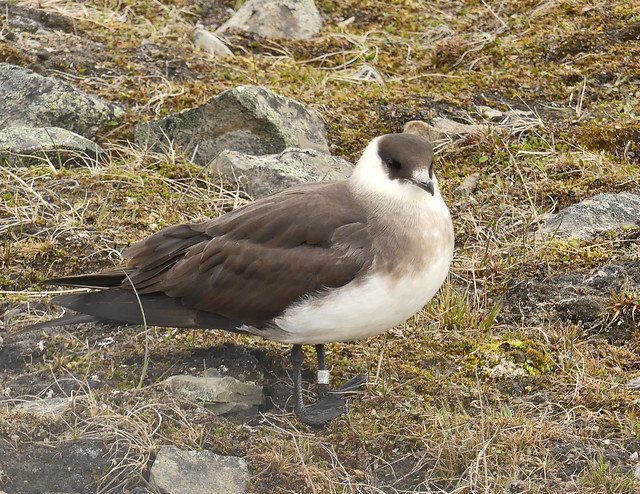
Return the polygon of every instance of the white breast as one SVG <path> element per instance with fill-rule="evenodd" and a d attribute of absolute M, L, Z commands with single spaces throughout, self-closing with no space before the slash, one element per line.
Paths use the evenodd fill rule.
<path fill-rule="evenodd" d="M 287 343 L 310 344 L 320 344 L 361 339 L 382 333 L 409 318 L 424 306 L 438 290 L 445 278 L 448 271 L 451 257 L 444 256 L 424 271 L 415 273 L 410 277 L 395 279 L 387 275 L 372 275 L 361 282 L 353 282 L 325 296 L 303 302 L 289 309 L 280 317 L 275 320 L 275 324 L 282 330 L 280 341 Z"/>
<path fill-rule="evenodd" d="M 432 298 L 446 278 L 453 253 L 453 233 L 450 215 L 442 199 L 437 195 L 422 214 L 412 213 L 411 240 L 425 246 L 429 256 L 423 259 L 404 260 L 400 276 L 377 270 L 375 264 L 367 275 L 340 288 L 315 295 L 294 305 L 273 321 L 276 329 L 269 337 L 281 342 L 299 344 L 320 344 L 361 339 L 381 333 L 404 321 L 416 313 Z"/>

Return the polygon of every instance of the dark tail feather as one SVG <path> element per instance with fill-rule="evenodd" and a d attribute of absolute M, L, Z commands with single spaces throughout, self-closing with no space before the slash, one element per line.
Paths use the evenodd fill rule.
<path fill-rule="evenodd" d="M 242 324 L 220 315 L 186 307 L 179 300 L 161 293 L 141 294 L 137 296 L 133 290 L 112 288 L 91 292 L 64 294 L 53 298 L 50 303 L 70 309 L 76 312 L 59 318 L 41 322 L 21 329 L 15 334 L 52 327 L 90 322 L 111 323 L 118 325 L 141 325 L 186 328 L 221 329 L 233 332 L 243 332 L 236 328 Z M 94 287 L 101 286 L 118 286 L 126 276 L 123 271 L 57 278 L 47 281 L 48 284 L 57 284 Z"/>
<path fill-rule="evenodd" d="M 237 328 L 240 324 L 219 315 L 185 307 L 179 300 L 168 296 L 162 293 L 140 294 L 138 298 L 133 290 L 117 289 L 101 291 L 61 295 L 52 299 L 51 303 L 93 316 L 93 321 L 111 321 L 128 324 L 170 327 L 183 328 L 198 328 L 221 329 L 237 332 Z"/>
<path fill-rule="evenodd" d="M 99 322 L 101 319 L 91 315 L 87 314 L 69 313 L 71 314 L 66 314 L 61 317 L 41 322 L 25 327 L 14 333 L 12 333 L 12 336 L 23 333 L 53 327 L 83 323 L 94 322 Z"/>
<path fill-rule="evenodd" d="M 56 278 L 47 280 L 42 283 L 49 285 L 54 285 L 69 286 L 85 288 L 108 288 L 119 287 L 126 278 L 125 269 L 119 269 L 121 270 L 108 271 L 94 274 L 76 275 Z"/>

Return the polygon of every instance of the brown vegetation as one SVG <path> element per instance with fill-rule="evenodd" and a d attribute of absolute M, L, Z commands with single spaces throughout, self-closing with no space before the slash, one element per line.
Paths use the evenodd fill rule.
<path fill-rule="evenodd" d="M 30 0 L 19 3 L 61 18 L 54 55 L 45 60 L 30 51 L 28 37 L 0 42 L 0 59 L 34 68 L 131 108 L 123 122 L 99 138 L 112 159 L 90 167 L 66 169 L 49 162 L 27 168 L 0 168 L 0 311 L 20 309 L 8 331 L 52 314 L 38 281 L 53 276 L 104 268 L 120 262 L 119 252 L 130 243 L 169 224 L 212 217 L 250 198 L 171 150 L 157 155 L 126 143 L 134 123 L 201 104 L 220 91 L 241 84 L 262 85 L 307 104 L 325 117 L 334 153 L 355 160 L 369 139 L 383 132 L 399 132 L 406 121 L 442 115 L 488 127 L 481 135 L 439 143 L 437 164 L 443 192 L 455 218 L 457 250 L 449 282 L 430 305 L 402 326 L 365 342 L 330 345 L 329 359 L 336 379 L 367 371 L 372 381 L 346 416 L 317 431 L 301 425 L 292 414 L 275 409 L 248 425 L 210 416 L 197 406 L 174 402 L 155 383 L 178 371 L 201 372 L 206 361 L 200 350 L 227 342 L 265 348 L 265 382 L 287 379 L 288 349 L 253 337 L 152 328 L 146 334 L 130 328 L 113 332 L 80 327 L 75 334 L 44 335 L 45 356 L 27 363 L 21 371 L 45 380 L 72 377 L 87 392 L 61 424 L 0 410 L 0 435 L 16 441 L 51 441 L 83 436 L 105 438 L 118 461 L 103 483 L 110 488 L 143 474 L 158 445 L 168 443 L 246 457 L 252 473 L 252 492 L 345 493 L 445 492 L 638 493 L 630 454 L 640 449 L 640 393 L 624 385 L 640 372 L 640 294 L 626 291 L 614 295 L 602 318 L 607 324 L 624 314 L 637 324 L 632 337 L 618 345 L 584 331 L 579 323 L 560 322 L 551 314 L 533 326 L 500 302 L 510 287 L 524 280 L 603 265 L 612 260 L 639 262 L 638 228 L 589 241 L 542 240 L 533 235 L 541 217 L 599 192 L 634 190 L 640 188 L 640 73 L 640 8 L 635 1 L 404 1 L 318 2 L 327 22 L 320 36 L 308 41 L 264 40 L 238 35 L 231 39 L 236 58 L 217 61 L 193 50 L 188 36 L 201 15 L 218 16 L 214 2 L 177 0 L 90 1 Z M 475 105 L 526 112 L 527 120 L 502 129 L 485 121 Z M 471 199 L 453 199 L 452 191 L 466 175 L 480 171 L 480 186 Z M 353 80 L 352 73 L 366 62 L 386 77 L 385 84 Z M 147 346 L 150 364 L 139 388 Z"/>

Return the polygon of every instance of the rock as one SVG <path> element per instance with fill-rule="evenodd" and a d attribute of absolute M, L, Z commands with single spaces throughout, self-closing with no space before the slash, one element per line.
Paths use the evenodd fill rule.
<path fill-rule="evenodd" d="M 499 122 L 505 118 L 506 114 L 501 111 L 492 108 L 487 106 L 481 106 L 481 105 L 476 107 L 479 115 L 488 120 L 492 122 Z"/>
<path fill-rule="evenodd" d="M 617 194 L 607 193 L 599 194 L 576 204 L 570 206 L 553 215 L 542 224 L 541 229 L 542 234 L 581 239 L 591 239 L 600 234 L 619 228 L 637 226 L 640 219 L 640 195 L 628 192 L 622 192 Z"/>
<path fill-rule="evenodd" d="M 368 65 L 363 65 L 350 77 L 353 79 L 367 81 L 374 81 L 380 83 L 384 83 L 385 81 L 383 77 L 372 67 Z"/>
<path fill-rule="evenodd" d="M 552 316 L 563 320 L 581 324 L 586 331 L 603 335 L 612 343 L 627 341 L 637 328 L 632 314 L 620 314 L 615 324 L 610 324 L 603 312 L 611 303 L 611 296 L 624 290 L 640 291 L 640 262 L 614 263 L 588 271 L 576 271 L 562 274 L 551 278 L 540 280 L 533 278 L 519 283 L 508 290 L 503 300 L 503 316 L 508 320 L 511 316 L 522 323 L 533 326 L 543 324 Z"/>
<path fill-rule="evenodd" d="M 489 369 L 488 372 L 489 376 L 493 378 L 511 378 L 515 376 L 523 376 L 527 375 L 527 371 L 523 368 L 518 366 L 513 362 L 506 360 L 499 362 L 495 367 Z"/>
<path fill-rule="evenodd" d="M 580 322 L 584 325 L 592 326 L 598 322 L 603 311 L 609 304 L 608 298 L 602 296 L 592 295 L 582 295 L 584 296 L 571 297 L 557 301 L 554 306 L 555 311 L 561 315 L 562 319 L 571 321 L 576 323 Z"/>
<path fill-rule="evenodd" d="M 232 56 L 233 54 L 231 51 L 219 37 L 212 33 L 204 29 L 199 28 L 194 31 L 191 36 L 192 41 L 195 47 L 207 52 L 213 56 L 222 57 Z"/>
<path fill-rule="evenodd" d="M 465 198 L 470 196 L 474 192 L 477 187 L 479 183 L 480 175 L 478 172 L 475 172 L 465 178 L 461 184 L 454 189 L 453 193 L 455 197 L 460 198 Z"/>
<path fill-rule="evenodd" d="M 32 361 L 37 359 L 43 355 L 46 351 L 45 340 L 42 339 L 42 333 L 31 331 L 11 335 L 0 349 L 0 371 L 6 371 L 18 369 L 24 366 L 25 361 Z"/>
<path fill-rule="evenodd" d="M 3 488 L 9 488 L 12 494 L 56 494 L 60 493 L 89 494 L 99 491 L 95 481 L 112 466 L 107 448 L 102 439 L 78 439 L 78 440 L 45 444 L 17 442 L 11 447 L 0 447 L 0 478 Z"/>
<path fill-rule="evenodd" d="M 463 124 L 445 117 L 434 117 L 431 125 L 421 121 L 410 121 L 405 124 L 403 132 L 419 135 L 430 141 L 436 141 L 446 139 L 451 139 L 470 134 L 483 133 L 482 126 Z"/>
<path fill-rule="evenodd" d="M 27 127 L 12 127 L 0 128 L 0 159 L 12 165 L 23 165 L 28 166 L 46 161 L 56 168 L 60 168 L 85 164 L 91 164 L 104 158 L 106 153 L 99 145 L 71 131 L 57 127 L 45 127 L 41 128 Z"/>
<path fill-rule="evenodd" d="M 72 131 L 90 139 L 97 131 L 121 116 L 125 112 L 120 107 L 84 93 L 53 77 L 46 77 L 21 67 L 0 62 L 0 119 L 0 129 L 11 126 L 52 127 L 59 127 Z"/>
<path fill-rule="evenodd" d="M 246 492 L 246 486 L 249 476 L 247 465 L 245 459 L 239 457 L 221 456 L 206 450 L 198 451 L 183 451 L 173 446 L 162 446 L 159 450 L 150 472 L 150 483 L 163 494 L 242 494 Z"/>
<path fill-rule="evenodd" d="M 250 32 L 265 38 L 277 38 L 308 39 L 320 30 L 322 26 L 322 20 L 313 0 L 249 0 L 226 22 L 215 31 L 221 33 L 231 30 L 236 30 Z"/>
<path fill-rule="evenodd" d="M 640 389 L 640 375 L 636 377 L 631 379 L 626 383 L 627 388 L 636 390 Z"/>
<path fill-rule="evenodd" d="M 351 164 L 345 160 L 315 150 L 290 148 L 277 155 L 268 155 L 256 157 L 233 151 L 224 151 L 214 160 L 212 167 L 220 173 L 232 179 L 236 179 L 248 194 L 255 198 L 262 197 L 285 189 L 293 185 L 307 182 L 323 180 L 339 180 L 347 178 L 351 173 L 353 168 Z"/>
<path fill-rule="evenodd" d="M 43 8 L 32 8 L 23 4 L 25 2 L 4 2 L 2 7 L 5 11 L 5 28 L 3 32 L 5 40 L 13 38 L 19 33 L 24 32 L 40 36 L 44 33 L 48 34 L 53 31 L 71 33 L 78 29 L 72 18 Z"/>
<path fill-rule="evenodd" d="M 493 130 L 509 133 L 522 133 L 530 130 L 534 128 L 544 128 L 544 123 L 538 114 L 531 110 L 523 110 L 513 109 L 503 112 L 487 106 L 477 106 L 476 111 L 480 116 L 488 122 Z"/>
<path fill-rule="evenodd" d="M 140 124 L 135 129 L 136 142 L 141 146 L 150 145 L 156 149 L 168 146 L 169 141 L 193 159 L 196 164 L 204 165 L 225 149 L 256 155 L 261 155 L 278 153 L 289 147 L 307 148 L 329 153 L 325 126 L 322 120 L 315 112 L 308 110 L 299 102 L 279 95 L 261 87 L 251 86 L 241 86 L 222 93 L 200 106 L 160 119 Z"/>
<path fill-rule="evenodd" d="M 26 411 L 36 415 L 45 416 L 58 417 L 65 413 L 72 406 L 72 399 L 65 397 L 55 397 L 51 398 L 48 398 L 22 402 L 15 406 L 13 410 L 20 411 Z"/>
<path fill-rule="evenodd" d="M 256 414 L 258 408 L 264 401 L 261 385 L 253 382 L 243 382 L 233 377 L 227 376 L 222 377 L 209 373 L 203 377 L 187 375 L 177 375 L 166 379 L 163 383 L 172 393 L 195 403 L 201 404 L 217 415 L 232 413 L 238 415 L 242 418 L 246 418 Z"/>

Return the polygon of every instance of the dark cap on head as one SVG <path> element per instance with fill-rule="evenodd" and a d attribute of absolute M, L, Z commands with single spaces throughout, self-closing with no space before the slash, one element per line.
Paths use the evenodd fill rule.
<path fill-rule="evenodd" d="M 401 134 L 389 134 L 382 137 L 378 140 L 378 154 L 387 168 L 390 178 L 394 179 L 411 178 L 416 170 L 428 170 L 430 177 L 433 177 L 432 170 L 432 165 L 434 153 L 431 143 L 422 137 L 412 134 L 403 133 Z"/>

